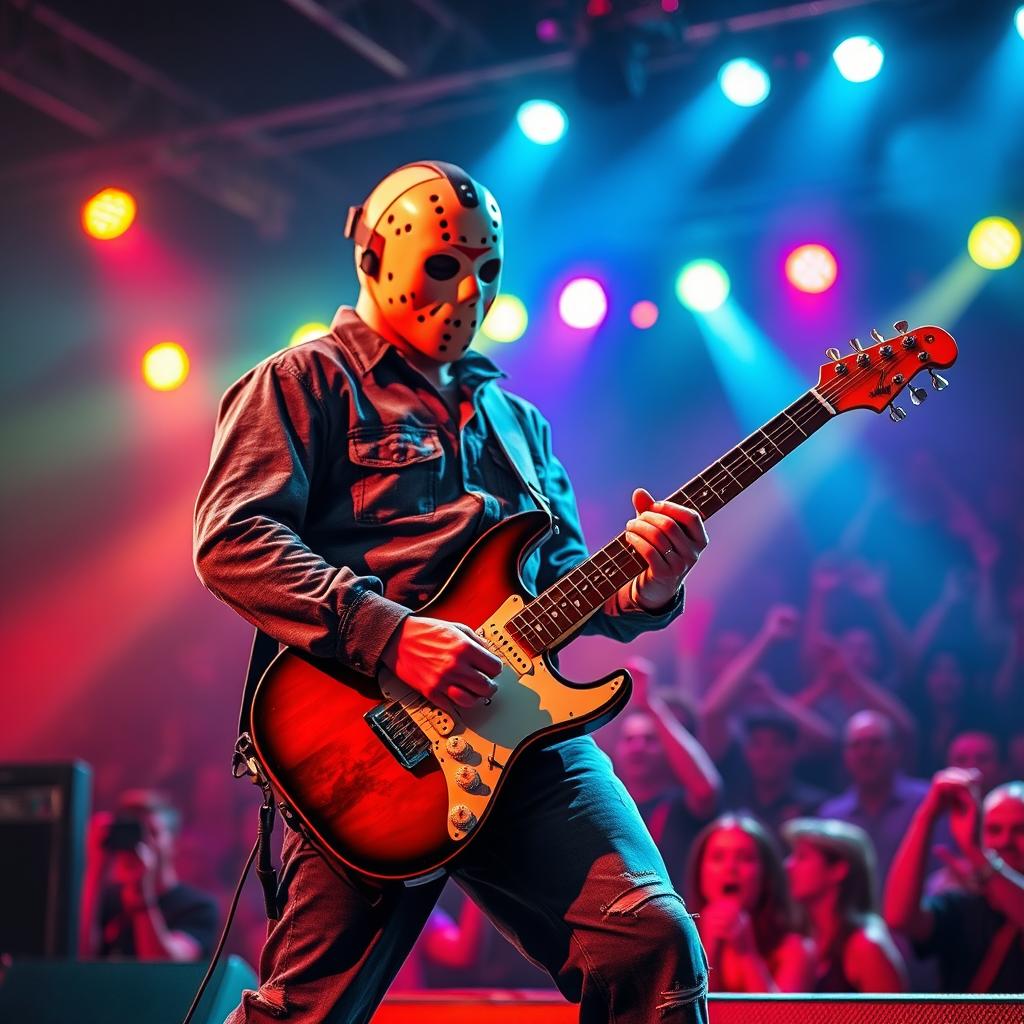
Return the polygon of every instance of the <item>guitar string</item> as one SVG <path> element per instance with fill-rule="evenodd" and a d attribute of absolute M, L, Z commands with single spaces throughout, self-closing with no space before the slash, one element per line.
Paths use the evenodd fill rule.
<path fill-rule="evenodd" d="M 810 436 L 806 431 L 802 430 L 802 426 L 810 423 L 823 407 L 815 394 L 819 395 L 831 404 L 836 400 L 860 386 L 861 379 L 873 375 L 877 370 L 877 365 L 858 368 L 850 375 L 837 375 L 835 379 L 809 391 L 794 402 L 789 408 L 806 401 L 806 406 L 802 409 L 794 409 L 795 416 L 791 416 L 785 410 L 772 419 L 785 418 L 777 428 L 767 430 L 763 427 L 759 428 L 719 459 L 715 464 L 721 467 L 714 476 L 704 477 L 703 472 L 693 479 L 701 480 L 718 497 L 718 490 L 725 491 L 730 481 L 739 483 L 737 476 L 730 471 L 723 460 L 737 450 L 744 455 L 754 468 L 762 475 L 767 471 L 760 468 L 743 446 L 745 441 L 759 434 L 767 438 L 780 454 L 779 462 L 788 452 L 783 452 L 776 439 L 784 444 L 798 432 L 805 438 Z M 526 620 L 525 616 L 528 611 L 535 617 L 551 613 L 543 608 L 543 601 L 546 594 L 563 582 L 558 580 L 534 599 L 512 618 L 522 620 L 525 627 L 536 634 L 536 628 Z M 616 543 L 622 546 L 623 542 L 620 534 L 587 561 L 592 560 L 598 553 L 607 552 L 607 548 Z M 748 483 L 739 485 L 742 491 L 760 477 L 756 477 Z M 908 383 L 917 372 L 926 367 L 922 364 L 907 379 Z M 679 488 L 676 493 L 682 492 L 685 497 L 685 488 Z M 917 331 L 908 332 L 908 336 L 922 329 L 918 327 Z M 612 560 L 614 565 L 614 556 L 608 555 Z M 614 566 L 621 571 L 622 566 Z M 728 502 L 723 502 L 721 508 Z M 829 413 L 830 418 L 835 414 Z"/>

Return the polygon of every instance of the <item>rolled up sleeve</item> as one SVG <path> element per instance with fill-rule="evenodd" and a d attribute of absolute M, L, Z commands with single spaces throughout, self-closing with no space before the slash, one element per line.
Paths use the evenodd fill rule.
<path fill-rule="evenodd" d="M 197 499 L 194 521 L 193 552 L 195 570 L 204 587 L 246 619 L 278 641 L 318 657 L 336 659 L 370 676 L 376 673 L 381 652 L 410 609 L 384 597 L 381 579 L 328 563 L 301 539 L 314 469 L 322 455 L 328 428 L 326 409 L 308 380 L 296 369 L 277 359 L 261 363 L 232 386 L 221 401 L 208 472 Z"/>

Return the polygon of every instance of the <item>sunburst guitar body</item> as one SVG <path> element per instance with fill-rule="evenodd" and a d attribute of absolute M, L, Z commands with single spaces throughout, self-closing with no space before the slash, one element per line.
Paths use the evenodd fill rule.
<path fill-rule="evenodd" d="M 470 709 L 459 708 L 457 721 L 426 703 L 418 693 L 384 670 L 376 681 L 335 663 L 319 662 L 287 649 L 277 656 L 260 681 L 253 701 L 251 733 L 256 752 L 274 787 L 299 818 L 312 840 L 323 850 L 362 874 L 383 879 L 408 879 L 435 872 L 471 841 L 487 818 L 511 766 L 529 745 L 595 729 L 612 718 L 628 700 L 631 680 L 624 669 L 590 684 L 570 683 L 556 672 L 543 654 L 535 654 L 510 636 L 505 624 L 532 599 L 518 574 L 522 557 L 548 532 L 548 517 L 542 512 L 525 512 L 499 523 L 477 540 L 441 591 L 418 613 L 468 625 L 504 663 L 493 699 Z"/>

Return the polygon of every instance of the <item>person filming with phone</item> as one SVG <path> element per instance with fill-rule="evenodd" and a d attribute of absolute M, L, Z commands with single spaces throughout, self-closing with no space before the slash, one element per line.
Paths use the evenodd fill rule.
<path fill-rule="evenodd" d="M 179 882 L 175 866 L 175 844 L 180 825 L 180 812 L 157 791 L 137 789 L 121 793 L 114 813 L 100 812 L 93 817 L 88 838 L 82 900 L 80 951 L 81 958 L 123 958 L 156 961 L 190 961 L 205 958 L 213 951 L 219 914 L 216 902 L 209 894 Z"/>

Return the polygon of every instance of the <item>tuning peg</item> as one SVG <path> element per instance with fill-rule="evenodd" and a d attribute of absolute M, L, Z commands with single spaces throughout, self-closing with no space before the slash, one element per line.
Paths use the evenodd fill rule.
<path fill-rule="evenodd" d="M 900 334 L 904 334 L 908 331 L 909 325 L 908 321 L 904 320 L 899 320 L 893 326 L 895 331 Z"/>
<path fill-rule="evenodd" d="M 850 344 L 853 349 L 858 352 L 863 351 L 863 346 L 859 338 L 854 337 L 850 339 Z"/>
<path fill-rule="evenodd" d="M 890 419 L 894 422 L 899 422 L 907 417 L 907 411 L 901 407 L 893 405 L 891 402 L 889 405 L 889 413 Z"/>
<path fill-rule="evenodd" d="M 832 360 L 838 362 L 841 358 L 841 354 L 838 348 L 831 347 L 825 350 L 826 356 Z"/>
<path fill-rule="evenodd" d="M 873 340 L 877 343 L 881 343 L 885 340 L 883 336 L 876 328 L 871 328 L 870 334 Z"/>
<path fill-rule="evenodd" d="M 928 369 L 932 379 L 932 386 L 934 390 L 939 391 L 944 390 L 949 384 L 948 380 L 932 369 Z"/>
<path fill-rule="evenodd" d="M 912 403 L 917 406 L 921 405 L 927 397 L 927 393 L 925 389 L 914 386 L 912 383 L 909 388 Z"/>

